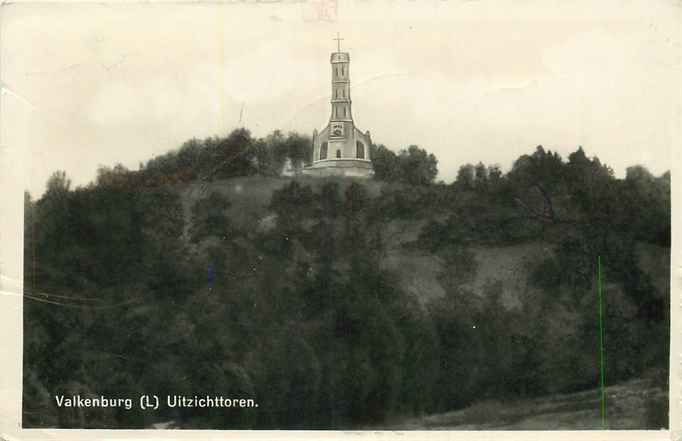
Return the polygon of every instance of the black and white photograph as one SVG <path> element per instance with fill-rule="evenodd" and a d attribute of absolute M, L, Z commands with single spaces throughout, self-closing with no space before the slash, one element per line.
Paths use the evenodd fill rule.
<path fill-rule="evenodd" d="M 669 403 L 680 397 L 670 386 L 680 355 L 671 350 L 671 315 L 672 259 L 671 178 L 682 140 L 682 5 L 676 1 L 392 1 L 294 0 L 273 2 L 127 3 L 3 2 L 0 6 L 0 170 L 18 191 L 5 194 L 0 288 L 17 340 L 3 354 L 16 387 L 17 426 L 8 430 L 50 429 L 169 430 L 413 432 L 418 431 L 580 431 L 646 431 L 667 434 L 676 418 Z"/>

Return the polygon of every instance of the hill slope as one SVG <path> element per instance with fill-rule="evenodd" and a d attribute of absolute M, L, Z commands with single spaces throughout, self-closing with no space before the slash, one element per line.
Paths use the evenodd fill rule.
<path fill-rule="evenodd" d="M 600 410 L 600 389 L 594 389 L 576 393 L 505 402 L 492 400 L 480 402 L 461 410 L 411 419 L 401 424 L 402 430 L 598 430 L 603 428 Z M 637 379 L 606 388 L 606 421 L 608 429 L 650 429 L 663 428 L 666 424 L 667 416 L 663 410 L 667 404 L 667 392 L 655 383 L 654 379 Z"/>
<path fill-rule="evenodd" d="M 274 213 L 268 208 L 273 193 L 295 180 L 318 191 L 326 182 L 337 182 L 343 188 L 356 181 L 367 187 L 370 195 L 376 197 L 381 193 L 386 183 L 374 180 L 344 178 L 280 177 L 252 176 L 218 180 L 207 182 L 196 181 L 176 186 L 181 196 L 185 221 L 185 233 L 191 227 L 191 208 L 194 203 L 212 192 L 217 192 L 227 197 L 231 203 L 227 213 L 228 218 L 238 226 L 264 225 L 273 220 Z M 471 246 L 478 268 L 473 280 L 464 285 L 475 293 L 481 293 L 485 285 L 495 282 L 501 282 L 503 302 L 508 307 L 518 306 L 523 296 L 533 289 L 528 283 L 526 276 L 529 267 L 552 254 L 551 248 L 540 240 L 526 243 L 497 246 Z M 398 276 L 402 287 L 414 295 L 423 303 L 443 296 L 445 292 L 438 279 L 438 274 L 443 271 L 443 264 L 437 256 L 404 248 L 403 245 L 416 239 L 430 217 L 427 212 L 420 220 L 394 220 L 387 226 L 388 252 L 383 264 L 386 269 L 394 271 Z M 669 292 L 669 268 L 665 262 L 670 250 L 651 244 L 642 244 L 638 247 L 640 268 L 652 276 L 656 288 L 662 293 Z"/>

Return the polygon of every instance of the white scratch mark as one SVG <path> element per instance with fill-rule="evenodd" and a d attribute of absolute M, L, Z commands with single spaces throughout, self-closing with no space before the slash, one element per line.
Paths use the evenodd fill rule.
<path fill-rule="evenodd" d="M 36 107 L 26 98 L 13 91 L 11 88 L 7 87 L 6 83 L 2 82 L 0 84 L 0 94 L 4 95 L 6 94 L 19 99 L 32 108 Z"/>

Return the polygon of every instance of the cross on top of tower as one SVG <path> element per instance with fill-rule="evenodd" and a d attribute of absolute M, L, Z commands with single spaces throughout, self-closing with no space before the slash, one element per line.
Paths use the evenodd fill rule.
<path fill-rule="evenodd" d="M 340 52 L 340 41 L 345 40 L 342 38 L 340 38 L 338 31 L 337 33 L 337 37 L 338 38 L 332 39 L 337 41 L 337 52 Z"/>

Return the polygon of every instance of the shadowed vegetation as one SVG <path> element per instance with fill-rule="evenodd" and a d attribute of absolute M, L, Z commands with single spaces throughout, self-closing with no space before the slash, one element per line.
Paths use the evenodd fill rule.
<path fill-rule="evenodd" d="M 309 160 L 309 138 L 276 132 L 259 140 L 240 128 L 224 138 L 188 141 L 177 151 L 153 159 L 134 172 L 120 166 L 100 169 L 95 183 L 75 190 L 64 172 L 55 173 L 38 201 L 26 194 L 24 362 L 24 427 L 138 428 L 173 419 L 182 428 L 337 429 L 363 427 L 396 418 L 459 409 L 480 400 L 511 400 L 592 389 L 598 385 L 598 332 L 595 282 L 597 256 L 601 256 L 605 274 L 606 378 L 609 385 L 635 378 L 656 367 L 667 379 L 670 291 L 661 290 L 640 264 L 643 246 L 670 253 L 670 174 L 656 177 L 639 165 L 628 169 L 626 179 L 616 179 L 611 169 L 579 148 L 566 159 L 541 147 L 519 158 L 507 174 L 494 165 L 464 165 L 453 184 L 436 183 L 437 159 L 416 145 L 396 154 L 383 146 L 373 146 L 376 183 L 339 179 L 281 179 L 252 223 L 243 221 L 237 199 L 217 191 L 187 192 L 187 188 L 214 180 L 218 188 L 246 175 L 251 183 L 278 177 L 287 161 L 295 168 Z M 161 409 L 156 412 L 114 409 L 58 409 L 53 396 L 59 393 L 86 396 L 134 397 L 145 394 L 219 395 L 257 400 L 258 409 Z M 487 245 L 509 246 L 533 242 L 544 244 L 547 254 L 530 263 L 521 277 L 528 286 L 517 306 L 509 307 L 503 302 L 504 285 L 493 280 L 478 291 L 470 286 L 480 266 L 471 250 Z M 445 295 L 425 303 L 408 290 L 384 260 L 398 249 L 431 256 L 440 262 L 438 281 Z M 662 425 L 665 401 L 659 397 L 647 403 L 652 428 Z M 409 238 L 392 228 L 400 222 L 413 226 L 419 233 Z M 250 189 L 239 187 L 247 201 Z"/>

